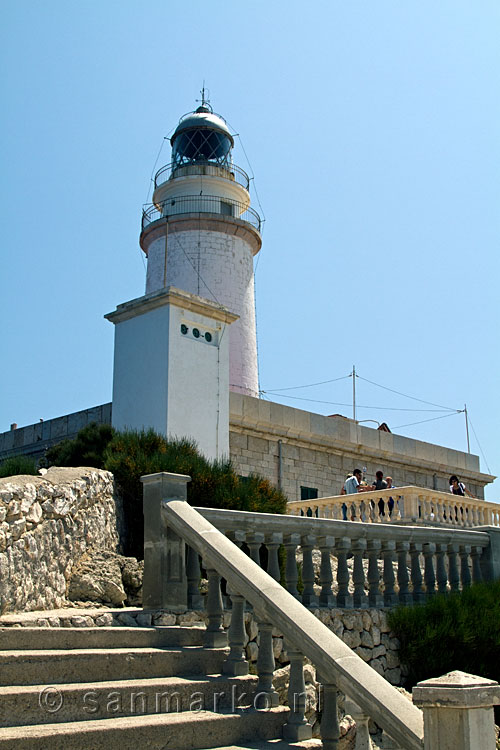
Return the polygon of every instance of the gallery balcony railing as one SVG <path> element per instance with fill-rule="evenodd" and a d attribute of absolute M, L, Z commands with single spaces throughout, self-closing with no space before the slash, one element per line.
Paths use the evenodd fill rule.
<path fill-rule="evenodd" d="M 453 528 L 472 528 L 483 525 L 500 527 L 500 504 L 414 486 L 409 486 L 383 490 L 289 502 L 287 506 L 288 513 L 293 515 L 373 523 L 420 524 Z"/>
<path fill-rule="evenodd" d="M 209 195 L 183 195 L 172 197 L 160 204 L 151 204 L 144 207 L 142 219 L 142 232 L 151 224 L 158 220 L 174 216 L 179 216 L 183 214 L 218 214 L 224 217 L 231 217 L 246 222 L 260 232 L 261 228 L 261 219 L 257 212 L 243 203 L 225 197 Z"/>
<path fill-rule="evenodd" d="M 244 170 L 233 164 L 227 167 L 222 166 L 209 161 L 197 161 L 192 163 L 178 165 L 171 163 L 162 167 L 156 174 L 154 180 L 155 189 L 169 180 L 175 178 L 196 175 L 220 177 L 236 182 L 247 190 L 249 189 L 250 178 Z"/>

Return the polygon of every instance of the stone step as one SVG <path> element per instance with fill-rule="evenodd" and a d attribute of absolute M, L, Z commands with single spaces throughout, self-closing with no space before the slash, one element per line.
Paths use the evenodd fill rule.
<path fill-rule="evenodd" d="M 42 649 L 115 648 L 134 648 L 201 645 L 205 628 L 197 627 L 162 626 L 145 628 L 120 626 L 118 627 L 72 628 L 47 628 L 25 627 L 20 628 L 8 627 L 0 628 L 0 650 Z"/>
<path fill-rule="evenodd" d="M 136 750 L 141 747 L 150 750 L 203 750 L 234 746 L 238 747 L 247 740 L 258 742 L 280 736 L 289 709 L 277 707 L 266 711 L 251 711 L 232 714 L 216 713 L 208 711 L 139 716 L 54 724 L 4 728 L 0 729 L 0 750 L 78 750 Z"/>
<path fill-rule="evenodd" d="M 209 675 L 220 674 L 226 654 L 225 649 L 213 649 L 194 646 L 161 649 L 153 648 L 76 649 L 14 650 L 0 651 L 0 685 L 6 686 L 19 685 L 39 685 L 43 682 L 47 685 L 65 683 L 92 682 L 192 675 Z"/>
<path fill-rule="evenodd" d="M 263 740 L 257 743 L 247 743 L 222 747 L 206 749 L 207 750 L 294 750 L 320 750 L 323 746 L 321 740 L 314 739 L 292 743 L 282 739 L 273 739 L 269 740 Z"/>
<path fill-rule="evenodd" d="M 233 711 L 251 705 L 254 698 L 257 681 L 257 676 L 233 677 L 210 676 L 188 678 L 175 677 L 68 684 L 0 687 L 0 723 L 2 727 L 105 719 L 123 716 L 189 711 Z"/>

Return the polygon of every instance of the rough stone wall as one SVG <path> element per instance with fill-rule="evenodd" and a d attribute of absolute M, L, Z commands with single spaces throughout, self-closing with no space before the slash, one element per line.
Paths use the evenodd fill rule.
<path fill-rule="evenodd" d="M 112 474 L 106 471 L 87 468 L 54 468 L 48 470 L 44 477 L 19 476 L 0 479 L 0 613 L 51 609 L 65 604 L 68 583 L 73 567 L 88 549 L 116 550 L 119 540 Z"/>

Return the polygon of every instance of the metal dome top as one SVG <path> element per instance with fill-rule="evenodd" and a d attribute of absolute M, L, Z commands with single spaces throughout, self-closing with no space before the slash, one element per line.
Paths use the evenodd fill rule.
<path fill-rule="evenodd" d="M 183 116 L 180 121 L 170 140 L 172 145 L 179 135 L 187 130 L 195 130 L 200 129 L 216 131 L 223 134 L 229 138 L 231 143 L 231 147 L 234 147 L 234 140 L 226 123 L 222 117 L 213 113 L 205 103 L 194 111 Z"/>

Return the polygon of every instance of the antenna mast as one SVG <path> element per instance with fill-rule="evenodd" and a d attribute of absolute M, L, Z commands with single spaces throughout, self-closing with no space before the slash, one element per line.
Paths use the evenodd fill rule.
<path fill-rule="evenodd" d="M 355 369 L 355 365 L 353 365 L 352 375 L 353 379 L 353 420 L 356 421 L 356 399 L 355 382 L 356 376 Z"/>

